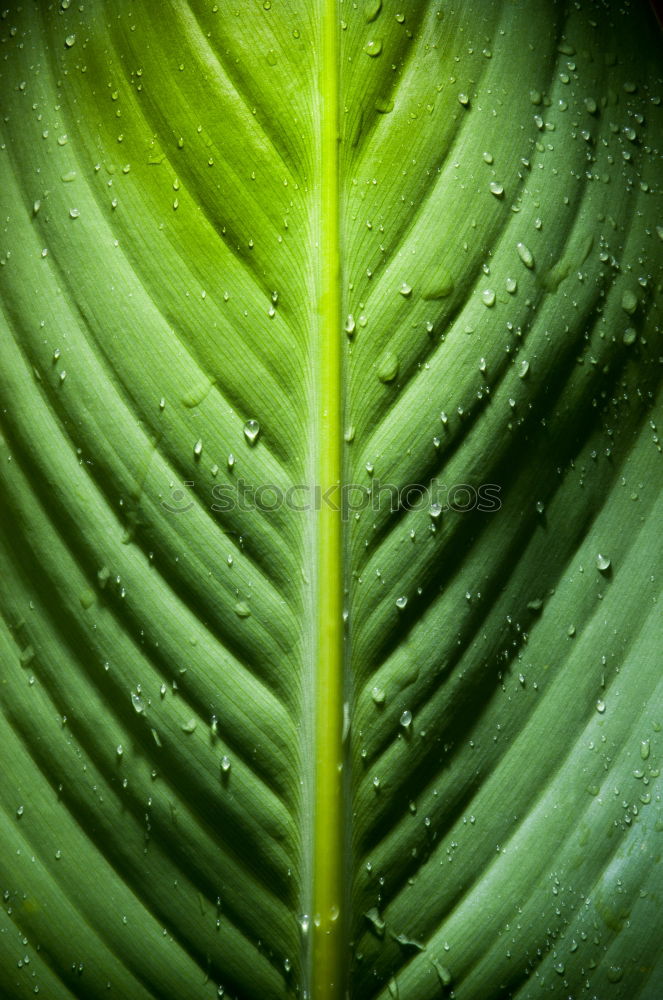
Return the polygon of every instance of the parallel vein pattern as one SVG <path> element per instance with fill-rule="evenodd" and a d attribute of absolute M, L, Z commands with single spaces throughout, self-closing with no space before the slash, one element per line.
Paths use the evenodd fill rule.
<path fill-rule="evenodd" d="M 343 1000 L 532 1000 L 541 996 L 655 1000 L 663 994 L 660 759 L 663 701 L 661 674 L 661 302 L 663 251 L 661 38 L 646 5 L 509 0 L 505 3 L 374 0 L 178 0 L 12 4 L 0 16 L 0 457 L 0 706 L 2 710 L 0 994 L 9 998 L 160 1000 Z"/>

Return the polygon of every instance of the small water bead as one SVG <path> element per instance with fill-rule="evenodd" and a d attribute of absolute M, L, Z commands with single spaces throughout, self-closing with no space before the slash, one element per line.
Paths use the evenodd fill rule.
<path fill-rule="evenodd" d="M 611 564 L 611 560 L 607 557 L 600 553 L 596 556 L 596 566 L 599 571 L 605 573 L 610 569 Z"/>
<path fill-rule="evenodd" d="M 596 702 L 596 709 L 598 713 L 603 714 L 606 708 L 605 701 L 602 699 L 598 699 Z"/>
<path fill-rule="evenodd" d="M 468 93 L 460 92 L 457 96 L 458 102 L 465 108 L 469 108 L 470 104 L 470 99 Z"/>
<path fill-rule="evenodd" d="M 535 503 L 535 508 L 538 514 L 541 515 L 544 513 L 545 507 L 544 502 L 540 500 Z"/>
<path fill-rule="evenodd" d="M 404 610 L 407 605 L 408 600 L 406 596 L 399 596 L 395 601 L 396 607 L 400 610 Z"/>
<path fill-rule="evenodd" d="M 251 611 L 248 605 L 245 601 L 239 601 L 235 603 L 233 610 L 238 617 L 243 619 L 250 617 Z"/>
<path fill-rule="evenodd" d="M 74 207 L 69 210 L 69 215 L 71 219 L 76 219 L 80 217 L 80 213 L 79 209 Z"/>
<path fill-rule="evenodd" d="M 440 504 L 435 502 L 430 505 L 429 512 L 430 517 L 434 520 L 438 520 L 442 513 L 442 508 Z"/>
<path fill-rule="evenodd" d="M 514 294 L 517 290 L 517 282 L 515 278 L 507 277 L 505 281 L 505 285 L 506 291 L 510 294 Z"/>
<path fill-rule="evenodd" d="M 484 305 L 488 307 L 494 306 L 496 299 L 496 295 L 494 289 L 485 289 L 482 293 L 482 300 Z"/>
<path fill-rule="evenodd" d="M 494 162 L 494 158 L 492 154 L 489 152 L 485 151 L 483 154 L 483 161 L 490 165 Z"/>
<path fill-rule="evenodd" d="M 404 297 L 410 297 L 412 293 L 412 288 L 407 282 L 403 282 L 399 289 L 400 294 Z"/>
<path fill-rule="evenodd" d="M 520 365 L 519 376 L 522 380 L 526 377 L 529 371 L 529 363 L 527 360 L 523 360 Z"/>
<path fill-rule="evenodd" d="M 350 338 L 354 334 L 356 329 L 356 325 L 354 317 L 351 313 L 347 317 L 344 327 L 345 332 Z"/>
<path fill-rule="evenodd" d="M 519 257 L 523 264 L 529 269 L 534 269 L 534 258 L 531 252 L 524 243 L 518 242 L 516 245 L 516 249 Z"/>
<path fill-rule="evenodd" d="M 412 723 L 412 714 L 409 710 L 405 710 L 401 715 L 399 722 L 402 728 L 408 731 Z"/>
<path fill-rule="evenodd" d="M 503 197 L 504 193 L 504 188 L 502 184 L 494 181 L 490 183 L 489 188 L 490 192 L 496 197 L 499 198 Z"/>
<path fill-rule="evenodd" d="M 201 456 L 203 449 L 203 444 L 201 439 L 198 439 L 194 445 L 193 452 L 195 458 L 197 459 Z"/>
<path fill-rule="evenodd" d="M 65 46 L 70 49 L 75 44 L 76 38 L 76 34 L 70 34 L 65 39 Z"/>
<path fill-rule="evenodd" d="M 374 686 L 372 689 L 371 696 L 373 701 L 376 705 L 380 705 L 384 704 L 386 696 L 384 689 L 378 686 Z"/>
<path fill-rule="evenodd" d="M 254 446 L 256 443 L 260 434 L 260 426 L 258 421 L 254 419 L 249 419 L 245 424 L 243 430 L 245 438 L 250 446 Z"/>
<path fill-rule="evenodd" d="M 222 773 L 226 775 L 230 772 L 231 768 L 231 761 L 229 756 L 223 755 L 221 758 L 220 765 Z"/>
<path fill-rule="evenodd" d="M 643 761 L 648 759 L 650 755 L 650 739 L 645 739 L 640 742 L 640 756 Z"/>

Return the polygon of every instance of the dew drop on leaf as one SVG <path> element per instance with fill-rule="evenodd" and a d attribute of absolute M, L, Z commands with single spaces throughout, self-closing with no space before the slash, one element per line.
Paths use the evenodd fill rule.
<path fill-rule="evenodd" d="M 600 553 L 596 556 L 596 566 L 599 571 L 604 573 L 608 571 L 611 564 L 611 560 L 607 557 Z"/>
<path fill-rule="evenodd" d="M 379 39 L 371 39 L 365 44 L 364 48 L 364 52 L 368 55 L 372 57 L 376 57 L 380 55 L 382 51 L 382 41 Z"/>
<path fill-rule="evenodd" d="M 502 184 L 494 181 L 490 183 L 489 188 L 490 192 L 496 197 L 499 198 L 503 197 L 504 193 L 504 188 Z"/>
<path fill-rule="evenodd" d="M 407 604 L 407 596 L 399 596 L 395 602 L 397 608 L 401 610 L 405 608 Z"/>
<path fill-rule="evenodd" d="M 516 249 L 521 262 L 529 269 L 534 269 L 534 258 L 532 253 L 524 243 L 518 242 L 516 245 Z"/>
<path fill-rule="evenodd" d="M 383 355 L 378 366 L 377 373 L 378 379 L 383 383 L 387 383 L 391 382 L 397 377 L 399 370 L 399 361 L 397 356 L 392 352 L 388 352 Z"/>
<path fill-rule="evenodd" d="M 638 305 L 638 301 L 637 297 L 633 291 L 628 289 L 622 293 L 621 304 L 622 308 L 628 315 L 632 315 L 636 312 Z"/>
<path fill-rule="evenodd" d="M 376 19 L 382 8 L 382 0 L 366 0 L 364 7 L 364 18 L 367 23 L 370 23 Z"/>
<path fill-rule="evenodd" d="M 250 446 L 254 446 L 258 439 L 260 432 L 260 426 L 258 421 L 254 419 L 249 419 L 245 424 L 243 429 L 245 438 Z"/>

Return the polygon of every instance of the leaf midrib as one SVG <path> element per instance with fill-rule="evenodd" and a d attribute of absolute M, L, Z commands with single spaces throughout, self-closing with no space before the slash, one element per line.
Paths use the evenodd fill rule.
<path fill-rule="evenodd" d="M 343 853 L 342 732 L 344 672 L 343 599 L 343 532 L 340 506 L 322 501 L 316 516 L 315 581 L 317 599 L 315 645 L 315 732 L 316 762 L 314 779 L 313 890 L 314 939 L 312 953 L 312 994 L 318 1000 L 332 1000 L 342 994 L 342 935 Z M 314 422 L 315 446 L 315 482 L 323 493 L 342 482 L 342 419 L 343 391 L 341 343 L 339 196 L 338 152 L 339 73 L 336 0 L 322 0 L 319 111 L 319 284 L 317 337 L 315 364 L 316 418 Z"/>

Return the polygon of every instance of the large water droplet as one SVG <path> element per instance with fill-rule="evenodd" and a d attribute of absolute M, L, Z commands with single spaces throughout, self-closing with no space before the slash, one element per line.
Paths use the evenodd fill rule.
<path fill-rule="evenodd" d="M 248 419 L 244 426 L 244 435 L 249 445 L 254 446 L 258 439 L 260 432 L 260 426 L 258 421 L 254 419 Z"/>
<path fill-rule="evenodd" d="M 519 257 L 523 264 L 529 269 L 534 269 L 534 256 L 524 243 L 518 242 L 516 245 L 516 249 Z"/>
<path fill-rule="evenodd" d="M 384 383 L 388 383 L 394 380 L 398 374 L 400 365 L 398 357 L 392 352 L 388 352 L 383 355 L 378 365 L 377 374 L 379 380 Z"/>
<path fill-rule="evenodd" d="M 382 51 L 382 41 L 379 39 L 371 39 L 365 44 L 364 48 L 364 52 L 368 55 L 372 57 L 376 57 L 380 55 Z"/>

